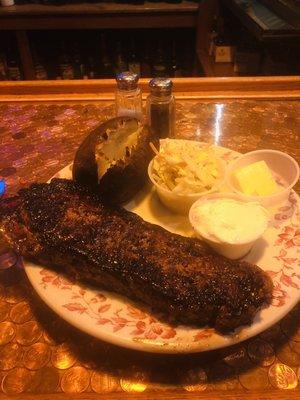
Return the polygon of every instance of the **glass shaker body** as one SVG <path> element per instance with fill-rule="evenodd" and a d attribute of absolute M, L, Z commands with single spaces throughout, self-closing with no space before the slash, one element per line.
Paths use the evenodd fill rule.
<path fill-rule="evenodd" d="M 124 116 L 133 117 L 141 120 L 142 116 L 142 94 L 140 88 L 138 88 L 131 90 L 122 90 L 118 89 L 115 94 L 116 116 Z"/>
<path fill-rule="evenodd" d="M 116 78 L 117 82 L 117 89 L 115 94 L 116 116 L 124 116 L 133 117 L 138 119 L 142 119 L 142 94 L 140 89 L 138 86 L 138 82 L 139 76 L 136 74 L 128 71 L 119 73 Z"/>
<path fill-rule="evenodd" d="M 158 138 L 175 137 L 175 99 L 171 91 L 172 83 L 169 79 L 155 78 L 150 83 L 150 88 L 151 92 L 147 99 L 147 105 L 146 103 L 148 123 L 154 135 Z"/>

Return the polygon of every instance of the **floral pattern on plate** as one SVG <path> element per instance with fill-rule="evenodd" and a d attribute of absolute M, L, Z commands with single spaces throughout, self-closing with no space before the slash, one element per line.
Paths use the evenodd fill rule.
<path fill-rule="evenodd" d="M 43 267 L 26 262 L 25 269 L 30 280 L 38 293 L 50 307 L 66 320 L 84 331 L 103 340 L 126 347 L 152 352 L 176 353 L 181 352 L 196 352 L 210 350 L 231 345 L 253 336 L 268 328 L 286 315 L 297 302 L 299 298 L 300 277 L 299 272 L 300 261 L 299 256 L 300 226 L 299 199 L 297 195 L 292 192 L 286 204 L 282 205 L 273 212 L 273 218 L 267 231 L 262 240 L 257 243 L 245 259 L 250 262 L 256 263 L 269 274 L 274 283 L 273 301 L 271 305 L 258 313 L 252 325 L 247 327 L 243 327 L 229 335 L 221 335 L 213 329 L 206 327 L 202 329 L 190 326 L 174 325 L 166 320 L 162 315 L 155 314 L 151 309 L 110 292 L 82 286 L 71 282 L 62 275 Z M 174 216 L 160 205 L 153 190 L 146 188 L 137 200 L 129 203 L 126 208 L 135 212 L 150 222 L 159 224 L 168 230 L 189 236 L 191 234 L 185 217 Z M 223 159 L 229 162 L 236 158 L 239 154 L 218 146 L 217 150 Z M 59 172 L 55 177 L 66 178 L 71 178 L 71 167 L 69 166 Z M 150 211 L 154 209 L 155 213 Z"/>

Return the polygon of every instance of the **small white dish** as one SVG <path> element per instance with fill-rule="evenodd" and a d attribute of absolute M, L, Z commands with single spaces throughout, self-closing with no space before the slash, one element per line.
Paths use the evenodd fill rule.
<path fill-rule="evenodd" d="M 224 183 L 225 179 L 226 164 L 220 157 L 216 157 L 220 174 L 220 178 L 216 182 L 215 184 L 210 190 L 199 193 L 184 194 L 176 193 L 166 189 L 157 183 L 153 177 L 152 171 L 153 165 L 153 159 L 150 163 L 148 167 L 148 175 L 150 180 L 156 189 L 157 194 L 162 203 L 169 209 L 173 212 L 177 214 L 188 214 L 191 207 L 198 199 L 211 193 L 217 192 Z"/>
<path fill-rule="evenodd" d="M 254 235 L 252 234 L 250 239 L 234 241 L 229 241 L 221 240 L 214 236 L 214 232 L 210 232 L 207 228 L 204 223 L 199 222 L 199 217 L 197 214 L 197 208 L 204 203 L 211 202 L 222 199 L 231 199 L 245 204 L 250 203 L 240 198 L 239 194 L 231 193 L 215 193 L 204 197 L 196 201 L 191 208 L 189 214 L 189 220 L 196 234 L 218 253 L 230 259 L 238 259 L 244 257 L 251 249 L 256 241 L 263 235 L 267 228 L 269 219 L 268 212 L 261 206 L 257 204 L 261 218 L 261 222 L 260 227 Z M 240 224 L 244 224 L 242 220 Z M 247 221 L 244 222 L 246 225 Z"/>
<path fill-rule="evenodd" d="M 283 152 L 275 150 L 258 150 L 243 154 L 238 158 L 229 164 L 226 175 L 226 184 L 230 191 L 239 194 L 242 199 L 246 201 L 256 201 L 266 207 L 271 207 L 286 201 L 288 198 L 291 190 L 297 182 L 299 178 L 299 164 L 290 156 Z M 266 196 L 254 196 L 246 195 L 238 189 L 234 178 L 233 173 L 237 170 L 258 161 L 265 161 L 273 174 L 279 186 L 282 186 L 282 190 L 274 194 Z"/>

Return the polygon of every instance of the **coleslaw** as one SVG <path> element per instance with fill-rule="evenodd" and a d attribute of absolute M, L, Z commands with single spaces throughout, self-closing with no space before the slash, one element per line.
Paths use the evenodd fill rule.
<path fill-rule="evenodd" d="M 155 182 L 162 187 L 175 193 L 185 194 L 200 193 L 212 189 L 216 182 L 220 177 L 217 158 L 212 145 L 201 145 L 192 141 L 173 139 L 160 139 L 160 149 L 153 161 L 153 167 L 152 172 Z"/>

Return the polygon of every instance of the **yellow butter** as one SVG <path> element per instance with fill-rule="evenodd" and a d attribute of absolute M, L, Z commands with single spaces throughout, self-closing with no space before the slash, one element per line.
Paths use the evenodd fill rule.
<path fill-rule="evenodd" d="M 263 196 L 270 195 L 274 193 L 278 192 L 279 188 L 272 175 L 272 174 L 265 161 L 258 161 L 242 168 L 234 172 L 234 176 L 239 189 L 244 193 L 248 195 L 255 195 Z"/>

